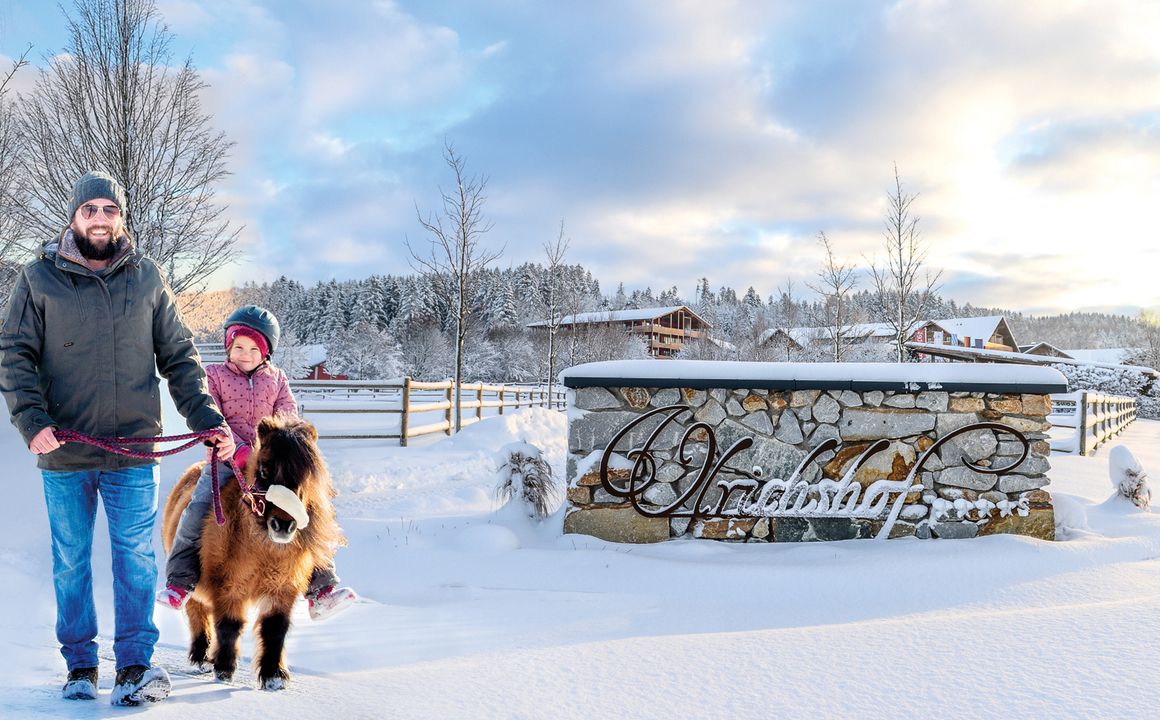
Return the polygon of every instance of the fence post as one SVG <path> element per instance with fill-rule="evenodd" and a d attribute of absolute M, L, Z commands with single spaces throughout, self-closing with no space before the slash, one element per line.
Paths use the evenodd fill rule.
<path fill-rule="evenodd" d="M 498 411 L 499 415 L 504 415 L 505 390 L 506 386 L 501 384 L 499 392 L 499 409 Z"/>
<path fill-rule="evenodd" d="M 1087 391 L 1079 391 L 1077 430 L 1079 434 L 1078 445 L 1078 451 L 1080 456 L 1087 456 Z"/>
<path fill-rule="evenodd" d="M 448 404 L 448 408 L 445 413 L 445 420 L 447 424 L 445 431 L 446 436 L 450 436 L 454 433 L 453 410 L 456 404 L 455 399 L 458 399 L 460 393 L 454 392 L 456 388 L 454 381 L 449 378 L 448 380 L 449 386 L 446 392 L 446 399 Z"/>
<path fill-rule="evenodd" d="M 409 419 L 410 405 L 410 393 L 411 377 L 404 377 L 403 383 L 401 403 L 400 430 L 400 444 L 403 448 L 408 446 Z"/>
<path fill-rule="evenodd" d="M 483 382 L 481 381 L 477 384 L 476 395 L 477 404 L 475 416 L 477 421 L 482 420 L 483 416 Z"/>

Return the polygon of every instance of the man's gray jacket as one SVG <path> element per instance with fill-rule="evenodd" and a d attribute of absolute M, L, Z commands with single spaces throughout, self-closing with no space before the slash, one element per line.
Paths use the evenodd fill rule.
<path fill-rule="evenodd" d="M 188 329 L 181 318 L 173 294 L 156 264 L 123 236 L 121 251 L 102 274 L 88 269 L 69 229 L 61 237 L 46 243 L 39 258 L 25 265 L 17 276 L 0 336 L 0 386 L 13 422 L 28 444 L 41 429 L 54 426 L 100 437 L 150 437 L 162 434 L 158 371 L 166 379 L 177 408 L 193 431 L 223 426 L 224 421 L 207 390 L 206 377 Z M 144 465 L 152 461 L 115 455 L 86 444 L 68 443 L 57 450 L 38 457 L 38 467 L 49 470 L 111 469 Z"/>

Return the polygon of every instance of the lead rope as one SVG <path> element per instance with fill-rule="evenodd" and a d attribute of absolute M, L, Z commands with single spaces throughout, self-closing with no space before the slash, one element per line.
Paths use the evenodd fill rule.
<path fill-rule="evenodd" d="M 55 428 L 53 433 L 59 442 L 77 442 L 94 446 L 115 454 L 142 459 L 153 459 L 173 455 L 196 446 L 206 440 L 219 434 L 217 430 L 205 430 L 179 435 L 136 438 L 128 437 L 103 438 L 90 436 L 79 431 Z M 220 488 L 216 458 L 210 460 L 211 466 L 211 481 L 213 506 L 217 525 L 224 525 L 225 519 L 220 497 Z M 132 445 L 173 442 L 188 441 L 177 447 L 166 450 L 140 450 L 128 446 Z M 254 503 L 252 489 L 248 488 L 235 470 L 244 495 L 249 494 L 252 507 Z"/>

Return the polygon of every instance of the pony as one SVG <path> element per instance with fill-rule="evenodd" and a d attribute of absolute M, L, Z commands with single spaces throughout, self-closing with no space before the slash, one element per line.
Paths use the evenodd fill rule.
<path fill-rule="evenodd" d="M 219 492 L 226 522 L 219 527 L 212 512 L 206 515 L 200 549 L 201 579 L 184 608 L 191 635 L 189 661 L 204 672 L 211 663 L 217 680 L 230 681 L 237 667 L 238 645 L 249 609 L 257 607 L 255 664 L 260 688 L 273 691 L 283 689 L 290 678 L 283 658 L 293 604 L 307 589 L 314 566 L 330 562 L 335 548 L 346 543 L 336 519 L 332 498 L 336 495 L 326 466 L 317 446 L 317 431 L 310 422 L 289 414 L 261 419 L 253 450 L 240 475 L 253 490 L 253 496 L 244 494 L 238 482 L 226 482 Z M 188 504 L 204 462 L 188 468 L 169 494 L 164 510 L 162 536 L 165 551 L 170 551 L 182 511 Z"/>

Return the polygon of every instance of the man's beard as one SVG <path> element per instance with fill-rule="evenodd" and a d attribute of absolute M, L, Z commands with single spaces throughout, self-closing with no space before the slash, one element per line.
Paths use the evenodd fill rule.
<path fill-rule="evenodd" d="M 113 258 L 119 248 L 119 237 L 115 233 L 115 229 L 110 227 L 110 239 L 103 247 L 99 247 L 89 240 L 88 236 L 84 233 L 74 229 L 73 235 L 79 251 L 84 258 L 95 261 L 106 261 Z"/>

